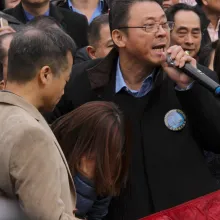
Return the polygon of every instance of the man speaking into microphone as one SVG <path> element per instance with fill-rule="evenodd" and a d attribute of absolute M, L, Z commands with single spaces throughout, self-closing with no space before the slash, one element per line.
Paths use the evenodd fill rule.
<path fill-rule="evenodd" d="M 156 1 L 144 0 L 114 0 L 110 8 L 110 25 L 112 38 L 116 46 L 106 58 L 86 62 L 73 67 L 71 78 L 66 88 L 65 93 L 55 110 L 47 119 L 50 123 L 56 118 L 89 101 L 98 100 L 112 101 L 118 105 L 131 124 L 132 136 L 132 153 L 129 180 L 121 195 L 112 199 L 107 220 L 136 220 L 151 214 L 177 205 L 217 190 L 216 181 L 209 171 L 204 160 L 201 142 L 208 148 L 211 146 L 213 151 L 220 152 L 220 141 L 216 127 L 211 128 L 216 119 L 212 117 L 213 109 L 209 109 L 210 105 L 218 104 L 211 93 L 196 82 L 192 83 L 192 79 L 166 63 L 166 53 L 170 55 L 176 66 L 180 68 L 187 62 L 196 67 L 196 61 L 185 53 L 180 46 L 173 46 L 169 48 L 170 42 L 170 32 L 175 24 L 168 21 L 161 7 Z"/>

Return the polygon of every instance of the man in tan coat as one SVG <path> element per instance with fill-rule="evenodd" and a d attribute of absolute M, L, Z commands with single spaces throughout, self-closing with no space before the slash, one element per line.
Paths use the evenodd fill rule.
<path fill-rule="evenodd" d="M 53 109 L 63 94 L 65 85 L 69 78 L 73 61 L 72 52 L 76 49 L 73 40 L 61 30 L 56 28 L 50 28 L 43 30 L 31 28 L 27 28 L 21 32 L 15 34 L 10 47 L 8 57 L 8 78 L 6 90 L 0 92 L 0 193 L 1 197 L 13 201 L 30 220 L 75 220 L 76 218 L 74 214 L 76 199 L 74 184 L 65 158 L 57 141 L 49 127 L 39 111 L 44 110 L 49 111 Z M 18 215 L 16 218 L 7 218 L 10 219 L 19 219 Z M 8 212 L 13 212 L 13 210 L 8 210 Z"/>

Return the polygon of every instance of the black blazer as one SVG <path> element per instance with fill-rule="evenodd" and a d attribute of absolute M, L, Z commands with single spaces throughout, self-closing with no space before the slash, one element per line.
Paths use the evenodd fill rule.
<path fill-rule="evenodd" d="M 81 48 L 88 45 L 87 34 L 88 24 L 87 19 L 85 16 L 75 12 L 54 6 L 51 3 L 50 8 L 50 16 L 56 19 L 61 25 L 64 29 L 72 38 L 75 42 L 79 49 L 80 48 Z M 14 8 L 4 10 L 4 13 L 11 15 L 23 23 L 27 23 L 25 16 L 23 8 L 21 3 Z"/>

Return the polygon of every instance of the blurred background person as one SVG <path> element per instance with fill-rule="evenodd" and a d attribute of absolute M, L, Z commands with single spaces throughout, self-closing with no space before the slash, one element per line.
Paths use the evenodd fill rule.
<path fill-rule="evenodd" d="M 102 14 L 108 12 L 108 1 L 104 0 L 83 0 L 85 1 L 79 0 L 52 0 L 53 3 L 58 6 L 61 7 L 72 10 L 72 11 L 77 12 L 81 14 L 84 14 L 87 18 L 89 23 L 90 23 L 94 20 L 93 19 Z"/>
<path fill-rule="evenodd" d="M 72 12 L 69 10 L 61 8 L 55 6 L 50 3 L 50 0 L 21 0 L 21 3 L 16 6 L 15 8 L 9 9 L 4 10 L 4 12 L 14 17 L 23 23 L 27 23 L 28 22 L 36 17 L 41 15 L 50 16 L 56 19 L 58 23 L 62 26 L 66 33 L 70 35 L 75 42 L 79 49 L 80 48 L 88 45 L 87 36 L 87 32 L 88 24 L 87 20 L 85 16 L 78 13 Z"/>
<path fill-rule="evenodd" d="M 8 51 L 12 40 L 14 35 L 14 33 L 9 33 L 11 34 L 7 34 L 0 36 L 0 65 L 1 71 L 0 69 L 1 74 L 0 81 L 0 90 L 5 88 L 5 85 L 7 81 L 7 77 L 8 61 Z"/>
<path fill-rule="evenodd" d="M 163 0 L 162 5 L 162 6 L 165 11 L 170 7 L 174 5 L 179 3 L 179 0 Z"/>
<path fill-rule="evenodd" d="M 180 45 L 183 49 L 184 51 L 188 51 L 189 55 L 195 58 L 196 58 L 199 52 L 201 44 L 202 36 L 202 23 L 200 19 L 200 17 L 201 13 L 195 8 L 191 6 L 185 4 L 179 3 L 169 8 L 166 12 L 167 18 L 169 21 L 173 21 L 175 24 L 173 29 L 170 34 L 171 38 L 171 45 Z"/>
<path fill-rule="evenodd" d="M 199 52 L 201 48 L 202 32 L 202 25 L 200 17 L 201 13 L 198 9 L 192 6 L 181 3 L 174 5 L 171 7 L 166 11 L 167 19 L 174 22 L 174 28 L 170 31 L 170 35 L 171 45 L 178 45 L 182 47 L 184 51 L 185 51 L 191 56 L 196 59 L 198 59 Z M 218 82 L 218 78 L 215 72 L 211 71 L 206 67 L 201 65 L 197 64 L 198 69 L 199 69 L 210 77 L 214 80 Z"/>
<path fill-rule="evenodd" d="M 219 27 L 220 21 L 219 19 L 220 15 L 220 7 L 219 0 L 196 0 L 198 8 L 203 11 L 203 15 L 202 16 L 201 15 L 202 23 L 204 26 L 203 32 L 202 47 L 206 45 L 219 39 L 220 35 L 220 31 Z"/>
<path fill-rule="evenodd" d="M 108 212 L 108 207 L 112 196 L 119 195 L 120 191 L 125 185 L 127 179 L 129 159 L 129 153 L 126 129 L 124 125 L 124 121 L 121 113 L 116 105 L 112 103 L 96 101 L 97 102 L 90 102 L 83 105 L 64 116 L 52 124 L 52 129 L 64 153 L 73 176 L 77 194 L 76 216 L 83 218 L 87 217 L 88 220 L 101 220 Z"/>
<path fill-rule="evenodd" d="M 213 66 L 214 70 L 217 74 L 220 80 L 220 43 L 219 39 L 216 43 L 216 48 L 214 57 L 214 61 Z"/>
<path fill-rule="evenodd" d="M 210 70 L 214 70 L 214 63 L 215 53 L 219 40 L 216 41 L 208 44 L 206 46 L 202 48 L 199 54 L 198 61 L 201 65 L 208 67 Z M 219 78 L 219 75 L 218 76 Z"/>
<path fill-rule="evenodd" d="M 111 37 L 109 25 L 109 16 L 108 14 L 104 14 L 97 17 L 93 20 L 89 26 L 88 32 L 88 36 L 89 46 L 83 48 L 77 51 L 74 63 L 78 63 L 92 59 L 101 58 L 105 57 L 111 50 L 112 49 L 114 45 Z"/>

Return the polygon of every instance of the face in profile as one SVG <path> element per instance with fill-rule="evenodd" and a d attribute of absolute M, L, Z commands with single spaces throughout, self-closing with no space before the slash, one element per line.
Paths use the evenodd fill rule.
<path fill-rule="evenodd" d="M 19 4 L 20 2 L 20 0 L 5 0 L 5 9 L 12 8 L 13 8 Z"/>
<path fill-rule="evenodd" d="M 44 81 L 44 88 L 42 89 L 43 103 L 42 110 L 47 111 L 53 111 L 53 110 L 61 98 L 64 93 L 64 89 L 66 84 L 69 80 L 71 71 L 72 70 L 73 60 L 72 54 L 69 51 L 67 54 L 67 65 L 64 67 L 60 69 L 59 73 L 56 73 L 56 74 L 50 71 L 49 71 L 48 75 L 46 79 L 42 77 L 41 81 Z"/>
<path fill-rule="evenodd" d="M 170 42 L 170 30 L 168 27 L 167 19 L 163 10 L 160 5 L 155 2 L 139 2 L 135 3 L 130 7 L 129 12 L 129 18 L 126 26 L 131 27 L 144 27 L 142 28 L 126 28 L 127 33 L 123 33 L 123 30 L 120 30 L 122 36 L 119 38 L 123 39 L 119 42 L 118 41 L 118 46 L 124 49 L 129 56 L 131 56 L 141 62 L 153 67 L 160 65 L 164 58 L 164 53 L 168 47 Z M 118 39 L 115 35 L 118 33 L 113 31 L 113 39 L 115 36 L 114 42 L 117 42 Z"/>
<path fill-rule="evenodd" d="M 174 45 L 180 45 L 183 49 L 184 50 L 189 52 L 189 55 L 195 58 L 197 55 L 200 49 L 202 35 L 201 30 L 200 18 L 199 17 L 195 12 L 181 10 L 176 13 L 174 17 L 175 26 L 171 32 L 171 44 Z"/>

